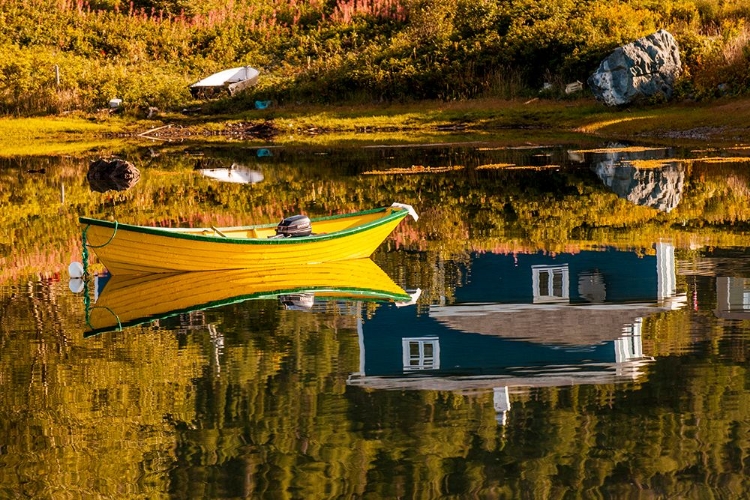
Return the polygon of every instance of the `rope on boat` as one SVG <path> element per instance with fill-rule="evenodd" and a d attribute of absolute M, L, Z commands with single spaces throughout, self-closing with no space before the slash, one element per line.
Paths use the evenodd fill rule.
<path fill-rule="evenodd" d="M 122 326 L 121 321 L 118 315 L 108 307 L 104 306 L 96 306 L 90 309 L 103 309 L 109 312 L 114 317 L 117 322 L 117 331 L 122 331 Z M 89 320 L 89 315 L 87 312 L 86 323 L 92 330 L 96 330 L 91 324 Z"/>
<path fill-rule="evenodd" d="M 89 321 L 89 311 L 90 301 L 88 287 L 88 253 L 86 243 L 86 234 L 89 226 L 85 227 L 82 233 L 82 265 L 83 269 L 84 291 L 83 296 L 84 300 L 84 304 L 85 318 L 87 325 Z"/>
<path fill-rule="evenodd" d="M 86 324 L 90 326 L 89 320 L 90 316 L 90 304 L 89 287 L 88 264 L 87 235 L 87 230 L 91 226 L 87 225 L 82 232 L 82 263 L 83 269 L 84 291 L 83 295 L 85 311 L 85 318 Z"/>
<path fill-rule="evenodd" d="M 88 262 L 87 239 L 87 231 L 90 226 L 88 225 L 84 229 L 82 233 L 82 257 L 83 273 L 84 279 L 87 275 L 88 269 Z"/>
<path fill-rule="evenodd" d="M 114 238 L 117 232 L 118 228 L 118 221 L 114 220 L 114 230 L 108 241 L 101 245 L 93 245 L 91 244 L 87 245 L 93 248 L 101 248 L 109 244 Z M 86 233 L 90 225 L 87 225 L 85 229 L 84 230 L 84 246 L 85 244 L 85 239 Z"/>
<path fill-rule="evenodd" d="M 83 298 L 84 304 L 85 318 L 86 324 L 90 326 L 90 305 L 89 284 L 89 280 L 84 270 L 84 285 Z M 84 268 L 85 270 L 86 261 L 87 259 L 85 255 L 86 254 L 85 245 L 84 248 L 84 255 L 83 259 L 84 263 Z"/>
<path fill-rule="evenodd" d="M 119 316 L 109 308 L 105 306 L 97 306 L 91 307 L 89 291 L 88 266 L 88 247 L 95 248 L 100 248 L 110 243 L 116 234 L 118 225 L 117 221 L 115 221 L 115 229 L 112 235 L 108 241 L 102 245 L 97 246 L 87 244 L 87 231 L 90 225 L 87 225 L 82 234 L 82 263 L 84 271 L 84 293 L 85 319 L 87 326 L 93 330 L 95 329 L 90 322 L 90 316 L 93 309 L 99 308 L 104 309 L 110 312 L 116 320 L 118 325 L 117 331 L 122 331 L 122 325 Z"/>

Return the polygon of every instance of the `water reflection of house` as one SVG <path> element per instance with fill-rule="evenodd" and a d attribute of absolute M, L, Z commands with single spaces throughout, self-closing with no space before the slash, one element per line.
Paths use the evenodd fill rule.
<path fill-rule="evenodd" d="M 718 318 L 734 320 L 746 320 L 750 319 L 750 278 L 734 277 L 716 277 L 717 300 L 715 314 Z"/>
<path fill-rule="evenodd" d="M 681 261 L 678 264 L 677 274 L 688 277 L 692 281 L 703 280 L 713 281 L 713 287 L 706 284 L 706 288 L 715 288 L 716 292 L 714 313 L 717 318 L 729 320 L 750 320 L 750 262 L 747 258 L 747 249 L 743 247 L 734 248 L 717 248 L 706 252 L 697 259 Z M 699 308 L 699 299 L 696 293 L 692 299 L 694 308 Z"/>
<path fill-rule="evenodd" d="M 582 384 L 599 384 L 632 380 L 641 374 L 643 364 L 649 360 L 642 352 L 641 329 L 644 317 L 679 306 L 675 293 L 674 248 L 666 244 L 658 244 L 654 255 L 639 256 L 631 252 L 609 251 L 551 255 L 480 255 L 473 259 L 467 283 L 456 289 L 454 305 L 431 307 L 428 315 L 419 316 L 404 310 L 382 311 L 360 329 L 360 370 L 348 380 L 351 385 L 388 389 L 456 390 L 492 390 L 499 421 L 510 406 L 509 394 L 520 388 Z"/>

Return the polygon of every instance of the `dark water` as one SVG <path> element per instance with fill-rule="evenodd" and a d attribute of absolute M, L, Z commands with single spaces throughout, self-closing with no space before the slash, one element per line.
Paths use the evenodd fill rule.
<path fill-rule="evenodd" d="M 750 215 L 749 178 L 741 152 L 612 149 L 608 152 L 580 152 L 575 146 L 512 148 L 469 145 L 345 150 L 170 148 L 122 153 L 140 170 L 140 180 L 120 192 L 86 180 L 89 159 L 19 158 L 1 162 L 3 225 L 0 321 L 0 498 L 742 498 L 748 490 L 750 461 L 750 239 L 745 232 Z M 264 223 L 301 210 L 316 215 L 395 202 L 412 203 L 424 217 L 404 224 L 373 256 L 374 264 L 415 300 L 393 302 L 358 293 L 291 295 L 226 287 L 220 279 L 201 288 L 209 296 L 191 300 L 191 287 L 162 280 L 121 290 L 129 305 L 111 306 L 117 284 L 92 263 L 96 276 L 83 283 L 68 282 L 67 265 L 81 258 L 79 215 L 165 225 L 199 225 L 207 221 Z M 195 167 L 218 169 L 235 164 L 232 175 L 249 182 L 232 184 L 202 175 Z M 427 167 L 426 174 L 371 175 L 364 172 Z M 167 299 L 180 301 L 177 310 L 156 307 Z M 632 164 L 632 159 L 664 159 L 663 164 Z"/>

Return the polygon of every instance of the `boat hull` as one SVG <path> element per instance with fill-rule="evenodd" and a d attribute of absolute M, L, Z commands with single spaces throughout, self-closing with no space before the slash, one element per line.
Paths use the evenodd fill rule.
<path fill-rule="evenodd" d="M 94 251 L 101 262 L 113 275 L 195 271 L 212 271 L 232 269 L 253 269 L 314 264 L 369 257 L 410 211 L 400 207 L 388 207 L 342 216 L 335 216 L 312 220 L 314 235 L 294 238 L 271 238 L 276 225 L 251 226 L 235 228 L 188 229 L 167 229 L 128 225 L 80 217 L 80 222 L 85 225 L 85 236 L 88 247 Z"/>
<path fill-rule="evenodd" d="M 93 304 L 87 311 L 87 336 L 194 311 L 256 299 L 270 299 L 291 294 L 313 294 L 319 298 L 339 300 L 364 300 L 402 303 L 409 302 L 414 298 L 399 286 L 376 264 L 370 259 L 359 259 L 339 262 L 278 269 L 271 268 L 260 270 L 233 270 L 141 275 L 128 275 L 112 276 L 106 283 Z"/>

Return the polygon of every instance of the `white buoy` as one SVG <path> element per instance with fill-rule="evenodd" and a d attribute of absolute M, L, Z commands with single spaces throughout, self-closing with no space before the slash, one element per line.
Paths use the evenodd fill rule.
<path fill-rule="evenodd" d="M 84 274 L 84 270 L 83 265 L 79 262 L 75 261 L 71 262 L 68 268 L 69 277 L 72 279 L 78 279 L 83 278 Z"/>
<path fill-rule="evenodd" d="M 80 278 L 73 278 L 69 280 L 69 288 L 72 293 L 76 294 L 81 293 L 84 289 L 84 280 Z"/>

